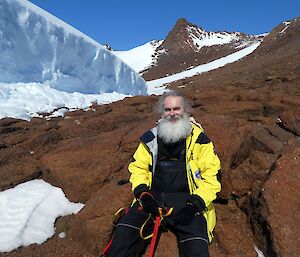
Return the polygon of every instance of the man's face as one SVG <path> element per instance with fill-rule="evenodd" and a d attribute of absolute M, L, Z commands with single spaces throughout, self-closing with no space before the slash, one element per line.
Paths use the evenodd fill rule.
<path fill-rule="evenodd" d="M 182 97 L 178 96 L 169 96 L 165 98 L 164 103 L 164 109 L 163 118 L 166 118 L 172 122 L 176 123 L 175 122 L 182 117 L 185 111 L 184 110 L 183 101 Z"/>

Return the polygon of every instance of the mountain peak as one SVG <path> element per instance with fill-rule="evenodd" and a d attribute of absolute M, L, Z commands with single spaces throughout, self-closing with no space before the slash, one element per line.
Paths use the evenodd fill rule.
<path fill-rule="evenodd" d="M 155 66 L 159 66 L 159 68 L 153 67 L 149 71 L 144 72 L 143 77 L 147 80 L 152 80 L 158 77 L 163 77 L 167 74 L 169 75 L 184 69 L 189 69 L 193 67 L 201 65 L 223 57 L 233 53 L 261 40 L 263 36 L 251 36 L 238 32 L 216 32 L 208 31 L 196 25 L 189 22 L 185 18 L 181 18 L 176 21 L 176 23 L 163 42 L 156 50 L 156 54 L 154 54 L 155 60 Z"/>
<path fill-rule="evenodd" d="M 187 53 L 193 51 L 193 48 L 191 44 L 186 43 L 190 41 L 188 27 L 192 26 L 192 27 L 196 26 L 187 21 L 187 20 L 183 18 L 179 18 L 181 19 L 178 19 L 175 25 L 171 31 L 169 33 L 161 46 L 161 48 L 165 49 L 168 52 Z"/>
<path fill-rule="evenodd" d="M 174 27 L 174 30 L 176 27 L 180 27 L 184 26 L 184 27 L 188 25 L 190 23 L 184 18 L 179 18 L 176 23 Z"/>

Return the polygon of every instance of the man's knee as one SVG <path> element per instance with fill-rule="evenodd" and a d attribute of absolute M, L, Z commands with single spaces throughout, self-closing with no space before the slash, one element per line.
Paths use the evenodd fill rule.
<path fill-rule="evenodd" d="M 178 241 L 179 250 L 181 254 L 182 257 L 209 257 L 208 243 L 207 239 L 200 237 L 195 237 L 191 238 L 188 238 Z"/>
<path fill-rule="evenodd" d="M 139 234 L 139 228 L 135 227 L 131 225 L 119 223 L 116 229 L 112 239 L 112 243 L 110 247 L 107 252 L 106 256 L 110 257 L 129 256 L 135 257 L 136 256 L 140 256 L 140 254 L 143 250 L 144 246 L 144 243 Z"/>

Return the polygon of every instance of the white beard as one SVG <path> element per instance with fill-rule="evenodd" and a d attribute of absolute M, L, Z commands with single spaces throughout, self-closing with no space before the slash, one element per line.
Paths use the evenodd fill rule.
<path fill-rule="evenodd" d="M 164 118 L 159 122 L 158 127 L 158 135 L 163 141 L 163 142 L 168 144 L 177 142 L 181 139 L 185 138 L 191 133 L 192 127 L 189 120 L 189 116 L 186 114 L 182 115 L 184 116 L 174 118 L 168 117 Z M 177 122 L 172 122 L 175 118 Z"/>

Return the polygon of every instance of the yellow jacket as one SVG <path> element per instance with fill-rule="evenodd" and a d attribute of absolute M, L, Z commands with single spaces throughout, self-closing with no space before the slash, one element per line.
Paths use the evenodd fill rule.
<path fill-rule="evenodd" d="M 212 232 L 216 223 L 216 217 L 214 207 L 212 201 L 216 199 L 216 195 L 221 189 L 221 185 L 219 180 L 220 162 L 219 158 L 215 153 L 213 144 L 205 134 L 202 128 L 191 121 L 192 127 L 192 131 L 186 140 L 186 169 L 190 194 L 194 194 L 200 196 L 203 200 L 207 208 L 202 212 L 207 221 L 208 236 L 211 243 L 213 236 Z M 148 186 L 151 190 L 152 178 L 155 173 L 155 168 L 157 160 L 158 151 L 157 138 L 157 126 L 147 132 L 141 137 L 141 141 L 134 155 L 134 161 L 129 164 L 130 180 L 133 192 L 137 186 L 144 184 Z"/>

